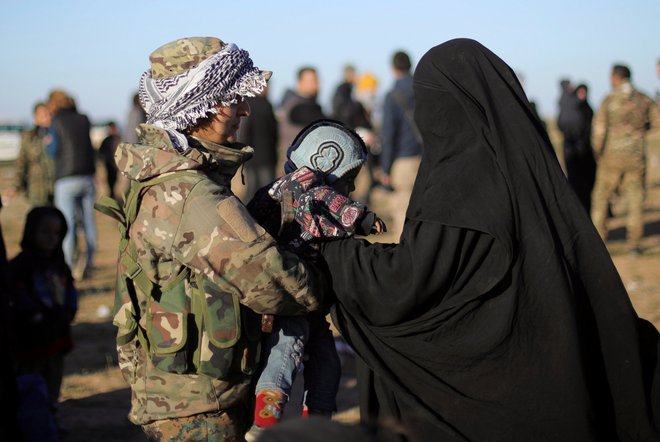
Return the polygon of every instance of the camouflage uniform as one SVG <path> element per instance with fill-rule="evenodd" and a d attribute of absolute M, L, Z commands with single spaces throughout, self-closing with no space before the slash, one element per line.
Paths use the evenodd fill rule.
<path fill-rule="evenodd" d="M 15 189 L 20 192 L 24 193 L 32 206 L 53 205 L 53 191 L 54 169 L 53 161 L 45 151 L 44 139 L 47 133 L 47 129 L 36 127 L 28 131 L 22 133 L 21 143 L 19 153 L 15 165 Z"/>
<path fill-rule="evenodd" d="M 165 433 L 164 439 L 178 440 L 176 435 L 166 432 L 184 428 L 188 431 L 200 422 L 188 417 L 206 413 L 239 428 L 227 429 L 228 434 L 240 433 L 245 423 L 234 416 L 244 416 L 234 409 L 248 407 L 251 377 L 258 363 L 260 314 L 299 315 L 318 308 L 318 283 L 297 256 L 279 249 L 274 239 L 252 219 L 243 205 L 231 192 L 229 184 L 236 171 L 252 154 L 252 147 L 225 147 L 207 141 L 190 138 L 191 149 L 182 154 L 174 148 L 166 132 L 154 126 L 140 125 L 138 129 L 140 144 L 120 144 L 115 157 L 119 170 L 132 180 L 143 181 L 174 172 L 184 172 L 167 181 L 148 187 L 142 198 L 137 216 L 130 229 L 130 237 L 137 249 L 139 263 L 146 274 L 161 290 L 140 305 L 140 329 L 146 330 L 147 345 L 139 339 L 123 340 L 136 327 L 131 322 L 131 301 L 126 295 L 119 304 L 114 322 L 119 327 L 118 350 L 121 371 L 132 388 L 132 406 L 129 417 L 132 422 L 143 425 L 148 434 Z M 203 296 L 196 296 L 196 289 L 203 291 Z M 234 413 L 229 420 L 223 412 Z M 183 285 L 175 283 L 183 275 Z M 177 418 L 186 418 L 177 424 Z"/>
<path fill-rule="evenodd" d="M 632 88 L 629 82 L 625 81 L 615 89 L 604 100 L 595 116 L 593 126 L 593 145 L 598 164 L 595 186 L 592 197 L 592 220 L 602 238 L 607 238 L 606 220 L 609 201 L 619 184 L 628 204 L 627 237 L 630 247 L 634 249 L 638 248 L 643 234 L 643 205 L 645 186 L 646 151 L 645 142 L 646 132 L 650 129 L 652 120 L 657 125 L 656 104 L 648 97 Z"/>

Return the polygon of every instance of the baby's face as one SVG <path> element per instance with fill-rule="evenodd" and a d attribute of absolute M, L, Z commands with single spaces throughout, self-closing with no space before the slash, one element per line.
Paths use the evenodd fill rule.
<path fill-rule="evenodd" d="M 333 189 L 339 193 L 343 195 L 347 196 L 355 190 L 355 180 L 361 168 L 355 168 L 344 175 L 335 181 L 332 185 Z"/>

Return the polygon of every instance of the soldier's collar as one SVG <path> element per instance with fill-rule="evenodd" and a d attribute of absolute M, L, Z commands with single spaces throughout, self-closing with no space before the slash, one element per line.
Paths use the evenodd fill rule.
<path fill-rule="evenodd" d="M 242 163 L 248 160 L 253 156 L 254 150 L 252 147 L 241 143 L 235 143 L 230 146 L 221 145 L 210 141 L 195 137 L 189 136 L 189 142 L 191 147 L 202 147 L 213 154 L 218 155 L 225 159 L 233 160 L 237 162 Z"/>

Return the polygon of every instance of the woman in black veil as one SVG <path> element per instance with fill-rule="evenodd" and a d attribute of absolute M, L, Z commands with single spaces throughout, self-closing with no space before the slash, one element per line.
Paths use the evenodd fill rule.
<path fill-rule="evenodd" d="M 416 104 L 415 118 L 424 140 L 424 152 L 399 244 L 373 244 L 351 239 L 322 244 L 321 251 L 329 269 L 337 299 L 333 320 L 359 357 L 359 384 L 363 421 L 396 421 L 403 424 L 411 440 L 538 441 L 657 440 L 660 421 L 658 333 L 651 324 L 638 318 L 606 249 L 561 171 L 547 134 L 533 113 L 513 71 L 498 57 L 476 41 L 458 38 L 433 48 L 420 60 L 414 76 Z"/>

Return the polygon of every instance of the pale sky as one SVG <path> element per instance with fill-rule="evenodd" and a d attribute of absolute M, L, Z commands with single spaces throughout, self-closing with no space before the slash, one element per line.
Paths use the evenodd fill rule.
<path fill-rule="evenodd" d="M 161 45 L 181 37 L 215 36 L 249 51 L 258 68 L 275 71 L 271 83 L 271 101 L 278 103 L 285 89 L 294 85 L 296 70 L 303 65 L 314 65 L 320 73 L 321 87 L 320 100 L 326 109 L 346 63 L 355 65 L 359 73 L 370 71 L 379 78 L 379 94 L 384 94 L 391 86 L 390 56 L 397 50 L 407 50 L 415 64 L 428 49 L 449 39 L 463 36 L 481 41 L 524 77 L 526 91 L 544 117 L 554 116 L 559 92 L 558 81 L 564 77 L 589 84 L 591 105 L 596 108 L 609 89 L 609 71 L 614 62 L 630 66 L 635 86 L 652 97 L 660 88 L 655 66 L 660 56 L 660 0 L 592 1 L 436 0 L 379 1 L 341 0 L 318 2 L 294 0 L 250 1 L 92 0 L 3 0 L 0 18 L 0 40 L 3 47 L 0 96 L 0 121 L 29 122 L 33 103 L 44 99 L 52 88 L 63 88 L 75 96 L 79 109 L 96 122 L 113 119 L 122 125 L 141 73 L 148 68 L 148 54 Z"/>

